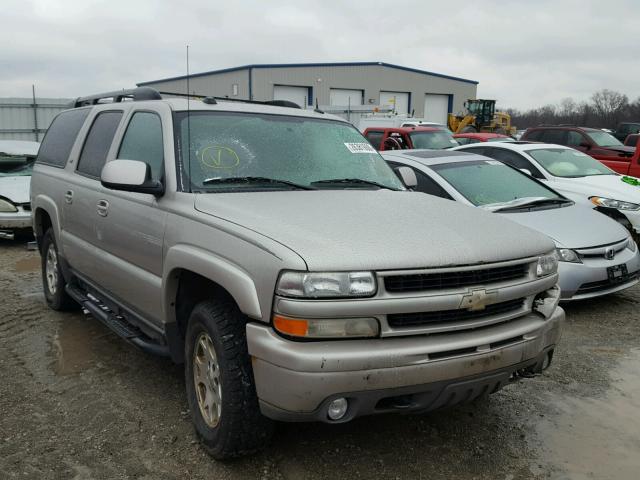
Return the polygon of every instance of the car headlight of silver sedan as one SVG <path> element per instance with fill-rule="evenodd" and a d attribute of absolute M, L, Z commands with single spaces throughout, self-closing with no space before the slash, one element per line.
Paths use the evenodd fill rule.
<path fill-rule="evenodd" d="M 555 252 L 559 261 L 573 263 L 582 263 L 579 254 L 575 251 L 571 249 L 563 248 L 557 248 Z"/>
<path fill-rule="evenodd" d="M 281 274 L 276 287 L 276 294 L 284 296 L 302 298 L 331 298 L 366 297 L 374 295 L 377 290 L 376 280 L 373 273 L 364 271 L 356 272 L 312 272 L 286 271 Z"/>
<path fill-rule="evenodd" d="M 17 212 L 18 211 L 15 205 L 9 201 L 0 198 L 0 212 L 5 213 L 13 212 Z"/>
<path fill-rule="evenodd" d="M 603 197 L 593 196 L 589 198 L 594 205 L 621 210 L 640 210 L 640 204 L 622 201 Z"/>
<path fill-rule="evenodd" d="M 536 273 L 538 277 L 542 277 L 550 275 L 557 273 L 558 267 L 558 255 L 556 251 L 553 251 L 545 255 L 539 256 L 536 269 Z"/>

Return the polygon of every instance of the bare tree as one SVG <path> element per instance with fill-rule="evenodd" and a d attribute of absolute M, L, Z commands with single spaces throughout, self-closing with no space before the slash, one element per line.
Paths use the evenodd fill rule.
<path fill-rule="evenodd" d="M 591 98 L 595 112 L 603 123 L 602 127 L 615 128 L 622 115 L 623 110 L 627 107 L 629 102 L 627 96 L 618 92 L 606 89 L 603 89 L 594 93 Z"/>

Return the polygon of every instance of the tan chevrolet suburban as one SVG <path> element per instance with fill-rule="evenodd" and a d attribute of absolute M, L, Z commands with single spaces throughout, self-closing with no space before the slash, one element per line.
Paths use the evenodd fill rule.
<path fill-rule="evenodd" d="M 35 231 L 41 255 L 44 292 L 49 307 L 58 310 L 80 306 L 131 343 L 184 364 L 187 394 L 195 429 L 207 449 L 216 459 L 247 454 L 268 443 L 275 421 L 346 422 L 358 416 L 387 412 L 424 412 L 492 393 L 514 380 L 541 372 L 550 362 L 560 334 L 564 313 L 558 306 L 557 265 L 553 242 L 547 237 L 492 214 L 409 190 L 353 126 L 337 117 L 276 102 L 231 102 L 226 99 L 164 98 L 150 87 L 79 98 L 72 108 L 56 116 L 41 145 L 32 180 L 31 201 Z M 407 171 L 398 172 L 408 186 L 416 182 Z"/>

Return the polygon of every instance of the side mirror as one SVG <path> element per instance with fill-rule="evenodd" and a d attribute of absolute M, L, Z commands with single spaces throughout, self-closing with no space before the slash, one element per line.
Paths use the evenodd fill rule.
<path fill-rule="evenodd" d="M 162 183 L 152 179 L 150 166 L 144 162 L 133 160 L 124 160 L 120 159 L 107 162 L 103 168 L 101 174 L 101 184 L 105 187 L 114 190 L 151 194 L 157 196 L 161 196 L 164 192 L 164 187 Z"/>
<path fill-rule="evenodd" d="M 529 176 L 532 176 L 532 174 L 530 170 L 525 168 L 520 168 L 519 170 Z"/>
<path fill-rule="evenodd" d="M 402 166 L 395 169 L 395 170 L 403 183 L 408 188 L 415 188 L 417 185 L 417 178 L 415 173 L 411 167 Z"/>

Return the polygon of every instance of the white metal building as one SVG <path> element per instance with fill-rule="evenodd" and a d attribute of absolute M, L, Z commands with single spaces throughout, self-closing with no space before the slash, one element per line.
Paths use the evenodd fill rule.
<path fill-rule="evenodd" d="M 462 111 L 465 100 L 476 98 L 477 81 L 380 62 L 358 62 L 354 63 L 261 64 L 257 64 L 193 74 L 189 75 L 189 92 L 193 94 L 265 101 L 276 99 L 293 101 L 304 108 L 317 106 L 336 112 L 341 108 L 350 109 L 378 106 L 391 109 L 399 114 L 412 114 L 416 117 L 423 117 L 429 121 L 446 122 L 447 113 Z M 187 93 L 187 76 L 180 76 L 171 78 L 141 82 L 137 86 L 150 86 L 162 92 Z"/>
<path fill-rule="evenodd" d="M 0 98 L 0 140 L 24 140 L 41 141 L 53 118 L 61 111 L 68 108 L 71 99 L 51 98 Z"/>

